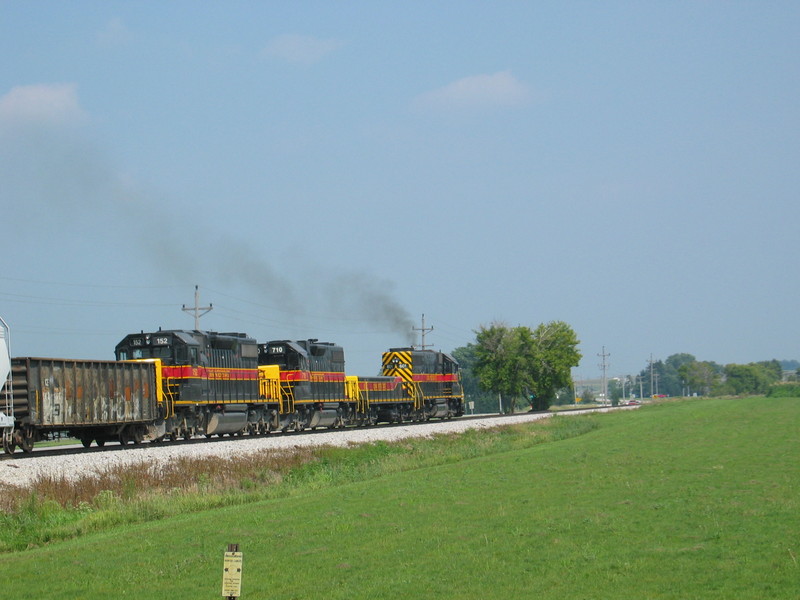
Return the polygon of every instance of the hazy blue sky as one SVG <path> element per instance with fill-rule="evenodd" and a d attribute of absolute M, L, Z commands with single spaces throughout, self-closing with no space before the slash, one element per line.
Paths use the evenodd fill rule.
<path fill-rule="evenodd" d="M 314 337 L 343 343 L 352 373 L 373 374 L 386 347 L 404 345 L 423 312 L 434 329 L 425 341 L 447 351 L 474 340 L 474 329 L 494 321 L 530 326 L 561 319 L 577 330 L 584 359 L 575 377 L 596 377 L 603 345 L 610 354 L 611 374 L 631 373 L 679 351 L 722 363 L 798 357 L 800 117 L 800 2 L 448 2 L 0 2 L 0 202 L 2 210 L 0 313 L 12 326 L 12 354 L 110 359 L 115 343 L 131 331 L 194 327 L 181 305 L 192 305 L 195 284 L 214 309 L 200 321 L 204 329 L 245 331 L 259 340 Z"/>

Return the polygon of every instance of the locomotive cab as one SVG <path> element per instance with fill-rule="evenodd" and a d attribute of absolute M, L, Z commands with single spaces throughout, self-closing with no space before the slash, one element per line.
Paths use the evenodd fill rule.
<path fill-rule="evenodd" d="M 294 421 L 284 424 L 282 428 L 327 427 L 335 427 L 341 425 L 350 412 L 346 404 L 347 398 L 345 394 L 344 351 L 341 346 L 328 342 L 320 342 L 316 339 L 294 341 L 284 340 L 272 341 L 259 345 L 258 361 L 260 365 L 277 365 L 280 369 L 281 386 L 289 402 L 283 412 L 292 412 Z"/>
<path fill-rule="evenodd" d="M 259 345 L 258 365 L 274 365 L 279 366 L 281 370 L 304 371 L 308 371 L 309 367 L 308 354 L 304 347 L 299 344 L 306 344 L 304 341 L 295 343 L 287 340 L 273 341 Z"/>
<path fill-rule="evenodd" d="M 121 361 L 128 360 L 160 359 L 165 366 L 175 366 L 182 365 L 212 367 L 257 368 L 257 345 L 254 339 L 240 333 L 223 333 L 179 330 L 165 331 L 134 334 L 127 335 L 115 348 L 116 359 Z"/>
<path fill-rule="evenodd" d="M 190 332 L 178 331 L 160 331 L 155 333 L 144 333 L 127 335 L 116 347 L 115 352 L 116 359 L 122 361 L 129 360 L 160 359 L 164 365 L 178 365 L 182 364 L 199 365 L 200 343 Z"/>

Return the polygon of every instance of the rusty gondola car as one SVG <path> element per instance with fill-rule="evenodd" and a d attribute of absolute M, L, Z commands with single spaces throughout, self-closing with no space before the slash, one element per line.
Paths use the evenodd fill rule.
<path fill-rule="evenodd" d="M 158 434 L 153 427 L 158 418 L 159 408 L 156 370 L 154 364 L 25 357 L 10 359 L 11 378 L 6 382 L 3 392 L 10 397 L 15 426 L 10 435 L 4 437 L 4 450 L 10 454 L 17 446 L 30 453 L 35 442 L 52 438 L 61 433 L 81 440 L 86 447 L 94 440 L 100 445 L 113 438 L 124 444 L 130 441 L 139 442 Z"/>

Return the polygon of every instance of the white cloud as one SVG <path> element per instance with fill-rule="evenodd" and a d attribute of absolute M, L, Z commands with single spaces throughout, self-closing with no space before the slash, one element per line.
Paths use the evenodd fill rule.
<path fill-rule="evenodd" d="M 16 86 L 0 98 L 0 121 L 12 123 L 26 123 L 76 124 L 85 121 L 88 115 L 79 106 L 76 84 L 36 84 L 24 86 Z"/>
<path fill-rule="evenodd" d="M 524 105 L 531 99 L 531 92 L 529 88 L 512 75 L 510 71 L 502 71 L 492 74 L 484 74 L 469 76 L 451 83 L 440 88 L 421 94 L 414 99 L 413 104 L 416 108 L 427 109 L 467 109 L 501 107 L 510 107 Z"/>
<path fill-rule="evenodd" d="M 282 59 L 291 63 L 308 65 L 318 62 L 327 55 L 344 45 L 342 41 L 334 39 L 322 39 L 308 36 L 293 34 L 286 34 L 273 38 L 262 51 L 262 57 Z"/>
<path fill-rule="evenodd" d="M 116 17 L 108 21 L 104 27 L 97 33 L 97 41 L 103 46 L 118 46 L 127 44 L 132 39 L 132 35 L 120 17 Z"/>

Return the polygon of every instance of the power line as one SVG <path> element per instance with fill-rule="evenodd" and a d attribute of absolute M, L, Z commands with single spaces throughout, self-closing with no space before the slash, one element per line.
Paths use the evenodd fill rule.
<path fill-rule="evenodd" d="M 118 285 L 68 282 L 61 282 L 47 281 L 18 278 L 4 277 L 0 276 L 0 280 L 24 283 L 30 283 L 39 285 L 72 287 L 87 288 L 112 289 L 174 289 L 184 287 L 178 284 L 168 285 Z"/>
<path fill-rule="evenodd" d="M 73 306 L 93 306 L 97 307 L 104 306 L 134 306 L 161 307 L 172 306 L 172 304 L 158 303 L 125 302 L 107 301 L 85 300 L 77 300 L 54 297 L 35 296 L 18 294 L 0 293 L 0 297 L 3 297 L 5 302 L 12 302 L 30 304 Z"/>

